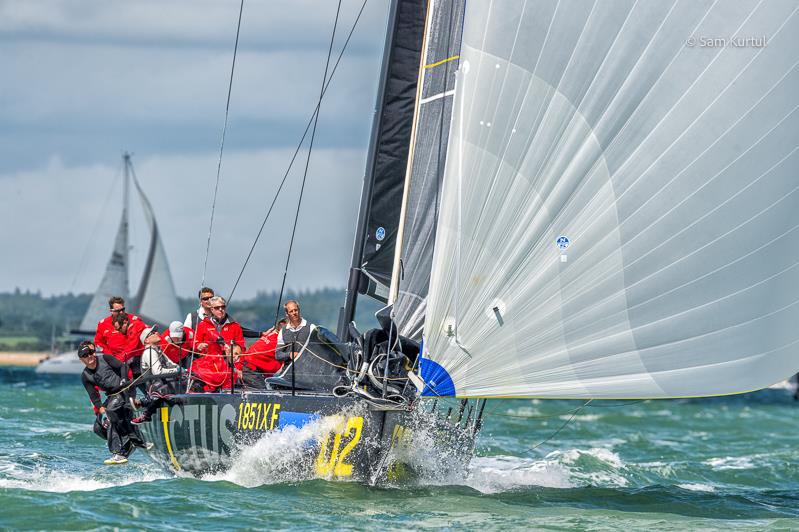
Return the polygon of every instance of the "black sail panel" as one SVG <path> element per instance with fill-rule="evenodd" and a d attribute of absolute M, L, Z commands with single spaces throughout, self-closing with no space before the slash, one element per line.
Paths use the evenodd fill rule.
<path fill-rule="evenodd" d="M 380 300 L 386 301 L 390 284 L 407 162 L 415 107 L 427 4 L 427 0 L 399 0 L 393 7 L 389 22 L 389 29 L 384 56 L 383 74 L 372 136 L 372 157 L 365 179 L 364 195 L 362 199 L 359 229 L 362 233 L 357 236 L 355 254 L 360 256 L 355 267 L 360 267 L 362 274 L 359 291 Z"/>

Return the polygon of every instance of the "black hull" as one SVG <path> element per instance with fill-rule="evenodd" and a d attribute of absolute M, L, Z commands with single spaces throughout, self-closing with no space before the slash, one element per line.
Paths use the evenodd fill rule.
<path fill-rule="evenodd" d="M 139 426 L 143 437 L 154 444 L 149 453 L 153 460 L 168 469 L 197 476 L 226 470 L 234 465 L 239 454 L 272 431 L 295 427 L 288 430 L 305 430 L 301 453 L 294 457 L 298 463 L 291 465 L 302 471 L 301 478 L 327 478 L 368 482 L 395 481 L 421 474 L 430 474 L 430 468 L 438 468 L 450 475 L 459 471 L 465 472 L 472 455 L 479 422 L 464 416 L 464 407 L 454 416 L 451 408 L 443 418 L 435 411 L 435 402 L 421 402 L 411 409 L 396 410 L 375 406 L 360 398 L 325 395 L 268 391 L 227 394 L 192 394 L 175 396 L 153 416 L 151 421 Z"/>

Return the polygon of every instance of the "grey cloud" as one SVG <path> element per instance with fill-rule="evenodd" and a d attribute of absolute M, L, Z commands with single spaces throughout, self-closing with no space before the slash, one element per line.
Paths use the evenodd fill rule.
<path fill-rule="evenodd" d="M 9 220 L 25 220 L 24 233 L 5 231 L 0 238 L 0 245 L 12 251 L 4 262 L 0 290 L 9 290 L 17 286 L 53 293 L 94 290 L 104 268 L 120 216 L 121 194 L 119 166 L 65 167 L 56 159 L 41 170 L 23 172 L 0 180 L 0 197 L 13 199 L 5 209 Z M 358 205 L 357 191 L 360 185 L 365 154 L 362 150 L 314 150 L 288 281 L 290 287 L 305 288 L 344 285 L 351 250 Z M 156 211 L 178 293 L 191 294 L 200 284 L 215 175 L 216 154 L 210 153 L 203 156 L 165 156 L 134 158 L 136 173 Z M 257 152 L 233 152 L 225 160 L 218 198 L 206 280 L 220 291 L 229 291 L 249 250 L 291 154 L 288 150 L 266 150 Z M 258 245 L 238 291 L 240 296 L 252 296 L 258 290 L 280 286 L 302 171 L 302 163 L 294 170 Z M 144 258 L 148 233 L 136 198 L 131 196 L 132 283 L 136 283 Z M 81 260 L 83 249 L 88 249 L 90 260 L 84 265 Z"/>
<path fill-rule="evenodd" d="M 15 39 L 96 44 L 101 43 L 128 46 L 188 47 L 228 49 L 232 46 L 239 6 L 238 0 L 189 0 L 165 2 L 154 0 L 140 0 L 136 2 L 106 2 L 94 0 L 16 1 L 0 1 L 0 39 Z M 269 2 L 245 1 L 240 46 L 244 48 L 294 49 L 327 47 L 336 4 L 317 0 L 282 0 Z M 361 28 L 353 37 L 353 49 L 368 47 L 383 33 L 386 4 L 372 1 L 364 11 Z M 347 0 L 342 3 L 341 32 L 350 27 L 361 5 L 362 0 Z"/>
<path fill-rule="evenodd" d="M 13 229 L 0 233 L 0 245 L 13 253 L 0 267 L 0 291 L 18 286 L 53 293 L 94 290 L 104 266 L 119 216 L 118 158 L 124 148 L 133 151 L 137 172 L 155 208 L 179 293 L 190 295 L 199 284 L 225 101 L 238 2 L 138 2 L 50 1 L 0 2 L 0 196 Z M 229 290 L 314 105 L 319 89 L 335 3 L 306 1 L 258 2 L 247 0 L 238 57 L 208 280 L 222 291 Z M 350 255 L 382 49 L 386 6 L 373 0 L 324 102 L 288 283 L 296 288 L 344 285 Z M 288 239 L 286 233 L 297 197 L 300 175 L 295 171 L 240 286 L 241 296 L 276 287 L 282 273 Z M 140 214 L 134 214 L 133 287 L 143 258 L 146 230 Z M 344 1 L 340 31 L 347 30 L 361 1 Z M 82 249 L 89 249 L 89 260 L 81 264 Z"/>

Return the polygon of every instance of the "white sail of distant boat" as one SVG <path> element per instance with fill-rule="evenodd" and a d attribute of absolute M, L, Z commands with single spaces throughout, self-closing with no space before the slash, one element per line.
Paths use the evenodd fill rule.
<path fill-rule="evenodd" d="M 153 210 L 135 174 L 129 154 L 124 154 L 123 159 L 124 166 L 123 205 L 121 219 L 114 242 L 114 246 L 102 279 L 76 332 L 89 336 L 93 335 L 99 321 L 109 315 L 108 299 L 113 296 L 122 296 L 126 301 L 127 311 L 139 315 L 148 324 L 157 323 L 163 326 L 180 317 L 178 301 L 161 237 Z M 150 239 L 141 282 L 136 297 L 131 300 L 128 287 L 129 271 L 129 235 L 128 190 L 131 178 L 136 187 L 150 231 Z M 83 367 L 72 351 L 44 360 L 37 368 L 38 373 L 79 373 Z"/>
<path fill-rule="evenodd" d="M 133 181 L 137 189 L 151 234 L 145 265 L 136 299 L 138 313 L 148 322 L 153 321 L 166 325 L 180 316 L 180 312 L 176 293 L 168 262 L 153 209 L 140 184 L 132 170 Z"/>
<path fill-rule="evenodd" d="M 659 398 L 737 393 L 765 387 L 799 370 L 799 180 L 799 103 L 799 5 L 792 1 L 748 2 L 535 2 L 509 1 L 467 3 L 424 325 L 424 356 L 420 366 L 426 395 L 482 397 Z"/>
<path fill-rule="evenodd" d="M 125 176 L 123 180 L 123 205 L 121 217 L 112 252 L 107 264 L 105 272 L 101 281 L 90 302 L 89 306 L 80 323 L 79 330 L 84 331 L 91 331 L 95 329 L 99 321 L 108 315 L 108 299 L 113 296 L 120 296 L 127 300 L 129 293 L 129 246 L 128 185 L 128 159 L 125 158 Z"/>

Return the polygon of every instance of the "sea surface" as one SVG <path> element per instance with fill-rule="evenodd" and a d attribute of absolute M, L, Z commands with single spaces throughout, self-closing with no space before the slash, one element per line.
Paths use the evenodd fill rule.
<path fill-rule="evenodd" d="M 767 390 L 743 396 L 702 400 L 593 402 L 581 408 L 583 401 L 500 400 L 489 404 L 485 423 L 467 479 L 457 480 L 443 472 L 404 486 L 368 486 L 359 483 L 293 479 L 290 471 L 275 472 L 260 458 L 280 449 L 259 448 L 259 453 L 245 453 L 232 472 L 204 479 L 181 478 L 157 468 L 142 451 L 133 454 L 127 466 L 103 466 L 107 453 L 104 442 L 91 432 L 92 411 L 78 378 L 40 378 L 29 368 L 0 368 L 0 529 L 119 530 L 341 529 L 348 530 L 468 529 L 484 531 L 518 529 L 559 530 L 799 530 L 799 406 L 786 390 Z M 273 437 L 274 445 L 288 444 Z"/>

